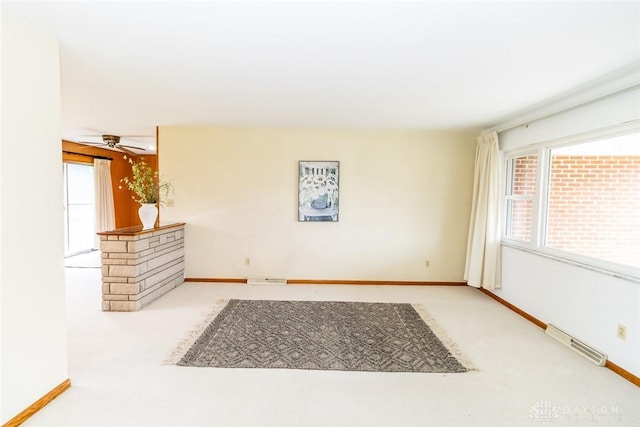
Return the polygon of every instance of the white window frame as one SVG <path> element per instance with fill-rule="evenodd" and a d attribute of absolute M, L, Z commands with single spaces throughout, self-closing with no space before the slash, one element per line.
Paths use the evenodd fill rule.
<path fill-rule="evenodd" d="M 508 241 L 512 244 L 517 246 L 521 245 L 525 247 L 529 247 L 535 243 L 537 232 L 537 202 L 539 171 L 539 162 L 540 160 L 538 150 L 534 149 L 527 149 L 507 153 L 504 160 L 504 169 L 505 173 L 504 180 L 504 189 L 502 193 L 503 200 L 502 219 L 503 228 L 502 229 L 502 239 Z M 517 158 L 524 157 L 531 155 L 537 155 L 536 180 L 536 194 L 532 196 L 516 195 L 510 194 L 513 186 L 513 160 Z M 509 219 L 509 200 L 532 200 L 531 236 L 529 241 L 515 239 L 508 236 L 510 230 L 511 222 Z"/>
<path fill-rule="evenodd" d="M 627 134 L 640 133 L 640 127 L 636 124 L 632 126 L 620 126 L 573 136 L 556 140 L 541 142 L 523 149 L 509 151 L 504 153 L 504 173 L 502 197 L 502 245 L 519 249 L 558 260 L 640 283 L 640 268 L 620 264 L 567 251 L 550 248 L 546 246 L 546 238 L 551 150 L 563 147 L 578 145 L 598 140 L 611 138 Z M 510 219 L 508 215 L 507 201 L 509 197 L 514 198 L 519 196 L 509 196 L 508 193 L 513 177 L 511 166 L 512 159 L 537 153 L 536 190 L 533 203 L 531 234 L 531 241 L 526 241 L 510 238 L 507 234 Z"/>

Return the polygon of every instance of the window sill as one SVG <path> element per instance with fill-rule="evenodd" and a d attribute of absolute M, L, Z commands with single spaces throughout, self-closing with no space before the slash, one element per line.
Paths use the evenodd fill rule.
<path fill-rule="evenodd" d="M 501 240 L 501 246 L 507 247 L 518 250 L 578 267 L 624 280 L 636 283 L 640 283 L 640 276 L 636 274 L 618 269 L 594 265 L 584 260 L 580 260 L 557 254 L 555 251 L 548 251 L 530 247 L 516 242 L 505 240 Z M 632 270 L 634 267 L 627 267 Z"/>

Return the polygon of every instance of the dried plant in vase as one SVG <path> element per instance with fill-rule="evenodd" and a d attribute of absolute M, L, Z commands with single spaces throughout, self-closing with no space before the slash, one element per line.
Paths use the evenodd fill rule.
<path fill-rule="evenodd" d="M 124 159 L 130 163 L 132 168 L 132 177 L 123 177 L 120 181 L 127 189 L 133 193 L 132 199 L 141 205 L 138 211 L 138 214 L 144 229 L 149 229 L 154 227 L 158 216 L 158 205 L 162 203 L 167 197 L 169 193 L 173 188 L 169 182 L 162 182 L 159 178 L 158 172 L 153 170 L 141 157 L 139 161 L 135 161 L 130 157 L 123 155 Z"/>
<path fill-rule="evenodd" d="M 129 190 L 133 193 L 132 199 L 138 203 L 143 204 L 161 204 L 167 197 L 169 193 L 173 188 L 172 184 L 168 182 L 164 182 L 160 180 L 158 172 L 153 170 L 142 158 L 138 161 L 134 161 L 131 157 L 125 155 L 122 157 L 131 164 L 133 177 L 124 177 L 119 181 Z M 119 188 L 122 189 L 121 185 Z"/>

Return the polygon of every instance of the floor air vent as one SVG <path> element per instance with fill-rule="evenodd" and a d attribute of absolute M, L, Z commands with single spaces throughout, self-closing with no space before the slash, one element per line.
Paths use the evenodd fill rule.
<path fill-rule="evenodd" d="M 286 285 L 288 281 L 284 278 L 248 278 L 247 280 L 247 284 L 250 285 Z"/>
<path fill-rule="evenodd" d="M 570 335 L 552 324 L 547 324 L 546 333 L 574 350 L 599 366 L 604 366 L 607 359 L 607 355 L 599 351 Z"/>

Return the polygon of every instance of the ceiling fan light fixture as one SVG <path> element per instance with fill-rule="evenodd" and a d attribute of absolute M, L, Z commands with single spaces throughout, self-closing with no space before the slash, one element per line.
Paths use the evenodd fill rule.
<path fill-rule="evenodd" d="M 115 135 L 102 135 L 103 142 L 107 144 L 108 146 L 113 147 L 119 143 L 120 141 L 120 137 Z"/>

